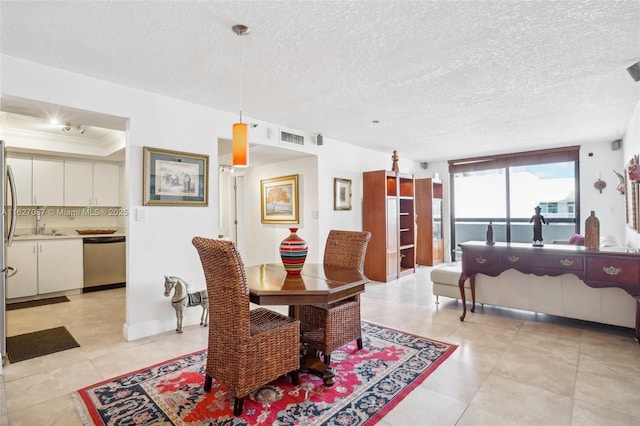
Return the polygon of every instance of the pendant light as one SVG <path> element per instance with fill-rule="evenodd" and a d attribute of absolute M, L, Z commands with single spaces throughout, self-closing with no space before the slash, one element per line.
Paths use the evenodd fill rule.
<path fill-rule="evenodd" d="M 240 119 L 238 123 L 233 124 L 232 131 L 232 165 L 235 167 L 247 167 L 249 164 L 248 158 L 249 154 L 248 128 L 247 124 L 242 122 L 243 80 L 243 62 L 242 47 L 241 45 L 240 88 Z M 232 30 L 239 36 L 241 36 L 249 34 L 250 30 L 247 26 L 239 24 L 232 27 Z"/>

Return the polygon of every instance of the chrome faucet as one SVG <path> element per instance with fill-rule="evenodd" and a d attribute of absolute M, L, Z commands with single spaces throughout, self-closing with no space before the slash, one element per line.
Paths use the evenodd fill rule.
<path fill-rule="evenodd" d="M 40 224 L 41 219 L 42 219 L 40 210 L 38 209 L 36 209 L 36 235 L 39 235 L 45 230 L 46 224 Z"/>

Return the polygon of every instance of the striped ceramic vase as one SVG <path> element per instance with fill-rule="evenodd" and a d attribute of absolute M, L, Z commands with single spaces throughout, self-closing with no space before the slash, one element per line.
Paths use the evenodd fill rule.
<path fill-rule="evenodd" d="M 299 237 L 296 233 L 299 228 L 289 228 L 291 234 L 281 242 L 279 250 L 282 261 L 288 275 L 300 275 L 302 269 L 307 255 L 308 245 L 306 241 Z"/>

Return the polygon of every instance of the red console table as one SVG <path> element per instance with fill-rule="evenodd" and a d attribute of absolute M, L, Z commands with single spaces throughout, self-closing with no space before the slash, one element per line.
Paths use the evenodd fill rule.
<path fill-rule="evenodd" d="M 466 300 L 464 288 L 465 281 L 469 278 L 472 301 L 471 312 L 475 312 L 475 274 L 480 273 L 494 277 L 509 269 L 540 276 L 556 276 L 564 274 L 573 274 L 589 286 L 594 288 L 613 287 L 621 288 L 636 300 L 635 336 L 640 344 L 640 255 L 604 248 L 600 250 L 588 250 L 581 246 L 563 245 L 547 245 L 543 247 L 534 247 L 530 244 L 516 243 L 496 243 L 490 247 L 485 242 L 472 241 L 459 244 L 462 250 L 462 271 L 459 281 L 460 292 L 463 305 L 463 313 L 459 320 L 464 321 L 466 314 Z"/>

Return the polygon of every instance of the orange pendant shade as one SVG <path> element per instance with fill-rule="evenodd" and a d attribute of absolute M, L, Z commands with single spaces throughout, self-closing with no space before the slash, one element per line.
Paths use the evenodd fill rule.
<path fill-rule="evenodd" d="M 248 158 L 249 153 L 248 150 L 249 146 L 248 139 L 248 125 L 244 123 L 233 123 L 232 140 L 232 155 L 233 159 L 232 164 L 236 167 L 247 167 L 249 163 Z"/>

